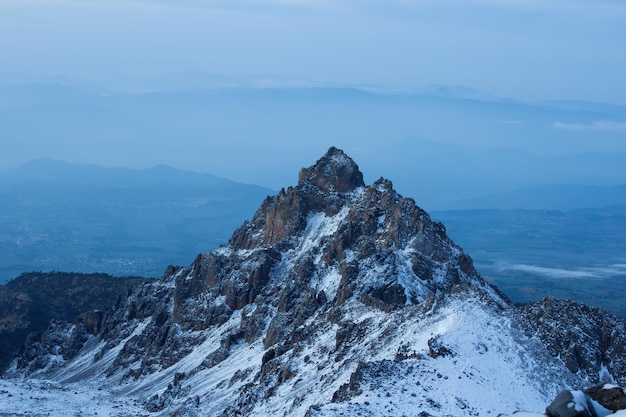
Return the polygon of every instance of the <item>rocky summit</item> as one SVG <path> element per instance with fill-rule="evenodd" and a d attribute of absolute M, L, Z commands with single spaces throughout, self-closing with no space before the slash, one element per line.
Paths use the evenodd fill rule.
<path fill-rule="evenodd" d="M 55 398 L 66 399 L 68 390 L 84 402 L 65 401 L 64 410 L 85 414 L 177 416 L 463 416 L 492 415 L 519 410 L 542 412 L 560 392 L 604 382 L 626 384 L 620 335 L 623 321 L 594 310 L 595 320 L 585 308 L 572 308 L 564 315 L 545 303 L 521 308 L 513 306 L 504 295 L 481 278 L 468 255 L 447 236 L 444 225 L 433 221 L 412 199 L 400 196 L 386 178 L 367 186 L 356 163 L 341 150 L 332 148 L 312 166 L 301 170 L 297 184 L 265 199 L 252 219 L 235 231 L 228 243 L 214 251 L 200 255 L 187 267 L 169 267 L 162 279 L 140 285 L 113 308 L 95 317 L 83 314 L 72 322 L 55 322 L 39 337 L 30 337 L 8 369 L 0 391 L 17 399 L 28 389 L 38 389 L 41 413 L 55 414 Z M 569 329 L 567 344 L 558 330 L 567 323 L 586 324 Z M 576 352 L 588 353 L 592 360 L 576 357 Z M 593 320 L 604 324 L 601 332 Z"/>

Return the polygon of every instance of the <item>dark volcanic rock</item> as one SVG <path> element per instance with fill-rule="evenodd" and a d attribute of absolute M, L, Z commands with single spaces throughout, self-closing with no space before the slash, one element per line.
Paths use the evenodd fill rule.
<path fill-rule="evenodd" d="M 2 372 L 14 354 L 31 332 L 44 332 L 52 320 L 63 321 L 73 321 L 79 314 L 84 313 L 81 319 L 87 331 L 93 333 L 100 332 L 103 318 L 101 312 L 113 306 L 118 298 L 126 295 L 132 287 L 148 280 L 135 277 L 118 278 L 105 274 L 91 274 L 52 272 L 47 273 L 32 272 L 23 274 L 0 287 L 0 373 Z"/>
<path fill-rule="evenodd" d="M 623 388 L 611 385 L 599 384 L 584 391 L 587 396 L 601 405 L 605 408 L 614 412 L 620 410 L 626 410 L 626 393 Z"/>
<path fill-rule="evenodd" d="M 454 352 L 452 352 L 449 348 L 442 344 L 440 339 L 437 337 L 429 339 L 427 343 L 429 348 L 429 356 L 433 358 L 443 357 L 450 356 L 454 356 Z"/>
<path fill-rule="evenodd" d="M 267 198 L 252 219 L 235 232 L 228 245 L 244 249 L 249 249 L 261 246 L 273 246 L 280 250 L 282 241 L 289 237 L 293 238 L 303 231 L 307 224 L 307 214 L 313 211 L 321 211 L 329 215 L 335 215 L 346 202 L 347 193 L 364 186 L 362 174 L 355 163 L 342 151 L 331 147 L 328 152 L 313 166 L 301 170 L 297 187 L 289 187 L 285 192 L 283 188 L 277 196 Z"/>
<path fill-rule="evenodd" d="M 614 385 L 604 384 L 599 384 L 583 391 L 575 390 L 577 391 L 568 390 L 560 392 L 552 402 L 546 409 L 545 413 L 540 416 L 553 417 L 605 417 L 617 412 L 626 410 L 626 393 L 623 388 Z M 509 417 L 518 416 L 518 412 L 509 415 Z M 539 416 L 541 414 L 529 413 L 530 414 Z"/>
<path fill-rule="evenodd" d="M 626 355 L 626 322 L 600 309 L 586 306 L 572 301 L 549 298 L 545 298 L 538 302 L 528 304 L 521 308 L 523 324 L 528 334 L 539 337 L 553 356 L 560 358 L 571 372 L 584 375 L 591 383 L 610 382 L 610 379 L 604 370 L 608 371 L 618 384 L 626 386 L 626 363 L 624 359 Z"/>
<path fill-rule="evenodd" d="M 323 157 L 317 161 L 315 165 L 309 168 L 304 168 L 300 171 L 298 186 L 304 186 L 309 184 L 317 188 L 323 192 L 338 192 L 343 193 L 352 191 L 357 188 L 365 186 L 363 176 L 358 167 L 351 158 L 347 156 L 344 152 L 332 146 Z"/>
<path fill-rule="evenodd" d="M 546 409 L 546 414 L 551 417 L 595 417 L 591 412 L 585 398 L 585 404 L 577 404 L 571 391 L 564 391 L 558 395 L 555 399 Z"/>
<path fill-rule="evenodd" d="M 18 353 L 17 367 L 25 369 L 27 374 L 44 369 L 50 369 L 60 365 L 55 361 L 55 357 L 60 356 L 65 360 L 69 360 L 75 357 L 89 337 L 87 329 L 80 323 L 75 324 L 64 322 L 52 321 L 45 332 L 37 333 L 30 333 L 23 344 Z"/>

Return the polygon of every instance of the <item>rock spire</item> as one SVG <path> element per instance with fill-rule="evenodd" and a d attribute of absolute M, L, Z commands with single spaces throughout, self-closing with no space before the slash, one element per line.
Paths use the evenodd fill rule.
<path fill-rule="evenodd" d="M 313 167 L 306 168 L 302 168 L 300 172 L 298 185 L 303 186 L 307 184 L 313 185 L 323 191 L 338 192 L 349 192 L 359 187 L 364 187 L 363 175 L 354 161 L 341 150 L 334 147 L 331 147 L 322 158 L 319 159 Z"/>

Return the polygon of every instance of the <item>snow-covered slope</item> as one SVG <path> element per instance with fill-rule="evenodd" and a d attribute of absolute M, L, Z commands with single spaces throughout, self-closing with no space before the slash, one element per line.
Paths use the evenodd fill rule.
<path fill-rule="evenodd" d="M 343 319 L 338 323 L 319 323 L 319 317 L 311 317 L 311 324 L 316 323 L 311 342 L 282 353 L 270 360 L 261 340 L 250 344 L 243 342 L 230 346 L 227 357 L 220 364 L 202 366 L 202 362 L 220 347 L 220 334 L 207 334 L 207 340 L 173 367 L 133 380 L 120 381 L 119 377 L 106 377 L 108 361 L 104 357 L 96 368 L 91 360 L 101 346 L 88 349 L 64 367 L 47 375 L 55 383 L 28 382 L 29 397 L 39 387 L 31 406 L 16 402 L 14 412 L 35 406 L 41 413 L 60 410 L 104 410 L 104 415 L 138 414 L 138 404 L 148 401 L 152 410 L 166 404 L 159 414 L 170 414 L 187 402 L 187 415 L 219 415 L 225 409 L 234 416 L 238 410 L 247 415 L 308 415 L 315 416 L 358 415 L 418 415 L 420 411 L 434 415 L 496 415 L 503 411 L 520 409 L 542 411 L 556 394 L 574 380 L 560 362 L 541 352 L 542 346 L 536 341 L 525 340 L 506 317 L 498 314 L 478 300 L 461 298 L 446 301 L 435 312 L 425 313 L 415 305 L 389 312 L 366 306 L 357 301 L 348 302 Z M 175 371 L 188 373 L 174 385 Z M 147 401 L 155 394 L 161 394 L 159 400 Z M 14 394 L 15 400 L 26 395 Z"/>
<path fill-rule="evenodd" d="M 562 361 L 552 356 L 540 338 L 532 337 L 515 310 L 498 290 L 488 285 L 473 268 L 471 258 L 449 239 L 442 224 L 434 223 L 412 200 L 399 197 L 388 180 L 381 179 L 367 187 L 356 164 L 340 150 L 332 148 L 314 166 L 301 170 L 298 185 L 267 198 L 253 218 L 234 233 L 228 244 L 215 251 L 201 255 L 187 268 L 170 267 L 162 280 L 139 287 L 103 316 L 84 315 L 74 323 L 55 323 L 38 339 L 32 337 L 6 373 L 8 377 L 50 381 L 49 388 L 79 392 L 107 403 L 107 410 L 124 405 L 119 415 L 135 414 L 138 406 L 147 415 L 210 416 L 260 415 L 267 416 L 404 415 L 410 416 L 491 415 L 521 409 L 540 412 L 560 390 L 589 382 L 586 375 L 573 374 Z M 56 401 L 54 396 L 41 395 L 42 401 Z M 68 407 L 80 407 L 68 400 Z M 22 405 L 13 401 L 16 411 Z"/>
<path fill-rule="evenodd" d="M 126 397 L 117 397 L 104 390 L 99 390 L 92 385 L 86 386 L 79 384 L 61 384 L 34 379 L 28 380 L 8 380 L 0 379 L 0 417 L 27 416 L 37 417 L 42 416 L 83 416 L 116 417 L 142 416 L 148 414 L 143 406 L 135 401 Z"/>

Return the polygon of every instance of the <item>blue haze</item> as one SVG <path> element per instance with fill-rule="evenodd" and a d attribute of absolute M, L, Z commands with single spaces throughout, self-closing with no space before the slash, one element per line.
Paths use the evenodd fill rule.
<path fill-rule="evenodd" d="M 586 152 L 626 152 L 626 99 L 622 91 L 626 83 L 626 5 L 615 0 L 517 0 L 508 3 L 489 0 L 349 1 L 263 0 L 259 1 L 57 0 L 0 0 L 0 170 L 15 168 L 29 160 L 46 156 L 73 162 L 140 168 L 163 164 L 276 188 L 293 182 L 293 172 L 332 145 L 342 147 L 357 159 L 371 176 L 387 175 L 405 181 L 402 174 L 382 166 L 395 166 L 393 147 L 410 138 L 483 150 L 504 148 L 541 157 Z M 603 186 L 616 185 L 624 180 L 619 171 L 612 182 L 603 177 L 585 182 Z M 546 178 L 542 183 L 576 181 L 558 176 Z M 464 176 L 448 163 L 452 175 Z M 521 182 L 520 186 L 535 186 L 536 182 Z M 403 158 L 413 154 L 401 151 Z"/>

